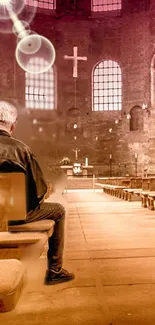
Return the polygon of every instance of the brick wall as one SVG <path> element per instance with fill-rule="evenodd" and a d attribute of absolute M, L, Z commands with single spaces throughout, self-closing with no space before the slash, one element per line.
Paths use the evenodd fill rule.
<path fill-rule="evenodd" d="M 0 34 L 1 44 L 0 52 L 1 56 L 0 62 L 1 76 L 0 98 L 13 101 L 17 104 L 19 112 L 19 121 L 15 135 L 32 147 L 47 174 L 47 164 L 58 164 L 63 156 L 68 156 L 74 161 L 73 149 L 80 148 L 79 160 L 84 162 L 85 157 L 89 157 L 89 162 L 97 165 L 95 170 L 107 174 L 109 169 L 109 155 L 112 154 L 115 173 L 120 173 L 120 163 L 122 167 L 122 174 L 134 174 L 135 166 L 134 154 L 138 152 L 138 169 L 140 173 L 147 164 L 154 165 L 155 153 L 154 145 L 155 134 L 154 127 L 155 121 L 154 106 L 151 107 L 151 93 L 150 74 L 151 62 L 154 52 L 155 32 L 154 25 L 155 7 L 153 2 L 143 0 L 139 1 L 123 0 L 123 7 L 122 14 L 115 16 L 110 14 L 96 17 L 90 15 L 90 1 L 77 1 L 78 11 L 75 16 L 74 8 L 70 7 L 69 0 L 63 1 L 58 0 L 57 13 L 53 16 L 39 12 L 32 22 L 31 29 L 51 40 L 56 50 L 56 58 L 55 65 L 57 72 L 57 106 L 55 111 L 32 111 L 28 114 L 24 106 L 25 102 L 24 92 L 25 84 L 24 72 L 16 63 L 14 54 L 16 45 L 16 39 L 14 35 Z M 119 63 L 122 71 L 123 88 L 122 107 L 122 112 L 92 112 L 92 69 L 99 61 L 108 59 L 114 60 Z M 151 115 L 144 111 L 144 130 L 138 131 L 130 131 L 130 120 L 127 120 L 127 115 L 134 106 L 141 106 L 144 102 L 148 104 Z M 77 93 L 76 102 L 79 113 L 73 117 L 69 110 L 75 106 L 75 80 L 72 76 L 73 68 L 72 62 L 64 59 L 64 55 L 72 55 L 74 46 L 78 46 L 79 56 L 87 56 L 87 62 L 80 62 L 78 69 L 78 78 L 76 82 L 76 89 Z M 37 117 L 39 124 L 35 125 L 31 122 Z M 78 123 L 78 128 L 74 129 L 74 123 Z M 114 124 L 117 117 L 121 122 Z M 38 127 L 42 127 L 43 131 L 39 132 Z M 109 128 L 114 129 L 110 134 Z"/>

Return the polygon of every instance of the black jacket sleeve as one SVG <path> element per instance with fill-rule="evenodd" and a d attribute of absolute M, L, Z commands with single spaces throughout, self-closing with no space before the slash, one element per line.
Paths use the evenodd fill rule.
<path fill-rule="evenodd" d="M 27 209 L 30 211 L 32 209 L 36 208 L 42 200 L 47 191 L 47 186 L 43 173 L 39 164 L 36 158 L 33 153 L 30 153 L 27 165 L 27 178 L 28 182 L 27 186 L 28 192 L 28 199 L 29 203 L 28 204 L 29 208 Z"/>

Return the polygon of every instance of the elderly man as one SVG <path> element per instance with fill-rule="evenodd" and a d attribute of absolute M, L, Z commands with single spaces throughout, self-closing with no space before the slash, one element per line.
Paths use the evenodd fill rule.
<path fill-rule="evenodd" d="M 26 222 L 32 222 L 45 219 L 50 219 L 55 221 L 55 225 L 53 234 L 49 239 L 49 246 L 47 255 L 48 261 L 48 266 L 45 277 L 45 284 L 50 285 L 71 280 L 75 277 L 73 274 L 62 268 L 62 263 L 64 240 L 64 227 L 65 211 L 62 205 L 55 203 L 44 203 L 44 197 L 47 191 L 47 186 L 41 169 L 34 155 L 28 146 L 12 137 L 11 135 L 15 128 L 17 121 L 17 111 L 15 107 L 8 103 L 4 102 L 0 102 L 0 171 L 4 172 L 9 170 L 12 171 L 22 170 L 26 174 L 27 192 L 27 215 Z"/>

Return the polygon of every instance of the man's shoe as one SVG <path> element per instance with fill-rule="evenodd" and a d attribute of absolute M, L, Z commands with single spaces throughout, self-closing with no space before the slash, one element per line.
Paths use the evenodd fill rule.
<path fill-rule="evenodd" d="M 60 283 L 69 281 L 74 279 L 74 274 L 72 273 L 70 273 L 66 270 L 62 268 L 61 269 L 59 272 L 57 272 L 53 270 L 47 270 L 46 272 L 45 279 L 44 283 L 47 285 L 52 285 Z"/>

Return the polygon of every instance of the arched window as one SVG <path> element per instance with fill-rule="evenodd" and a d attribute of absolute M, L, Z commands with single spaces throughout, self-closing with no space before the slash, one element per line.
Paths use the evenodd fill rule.
<path fill-rule="evenodd" d="M 122 106 L 122 78 L 121 71 L 120 67 L 118 63 L 114 61 L 109 60 L 107 61 L 101 61 L 99 64 L 98 63 L 94 69 L 93 74 L 93 110 L 96 111 L 119 110 L 121 110 Z"/>
<path fill-rule="evenodd" d="M 56 0 L 26 0 L 26 4 L 30 6 L 32 6 L 45 9 L 55 10 L 56 8 Z"/>
<path fill-rule="evenodd" d="M 108 11 L 121 10 L 122 6 L 122 0 L 92 0 L 92 11 L 95 12 Z"/>
<path fill-rule="evenodd" d="M 143 112 L 141 107 L 139 106 L 135 106 L 131 109 L 130 114 L 131 117 L 130 122 L 130 131 L 138 131 L 143 130 L 143 122 L 144 124 L 143 117 Z"/>
<path fill-rule="evenodd" d="M 25 90 L 26 108 L 33 109 L 50 109 L 50 110 L 55 108 L 55 71 L 53 67 L 47 71 L 47 72 L 39 74 L 33 74 L 26 72 L 25 76 L 26 80 L 25 82 L 26 86 L 25 85 Z M 43 59 L 38 58 L 34 58 L 33 60 L 32 58 L 30 64 L 33 65 L 33 69 L 37 71 L 41 64 L 41 66 L 46 65 L 46 61 Z"/>

